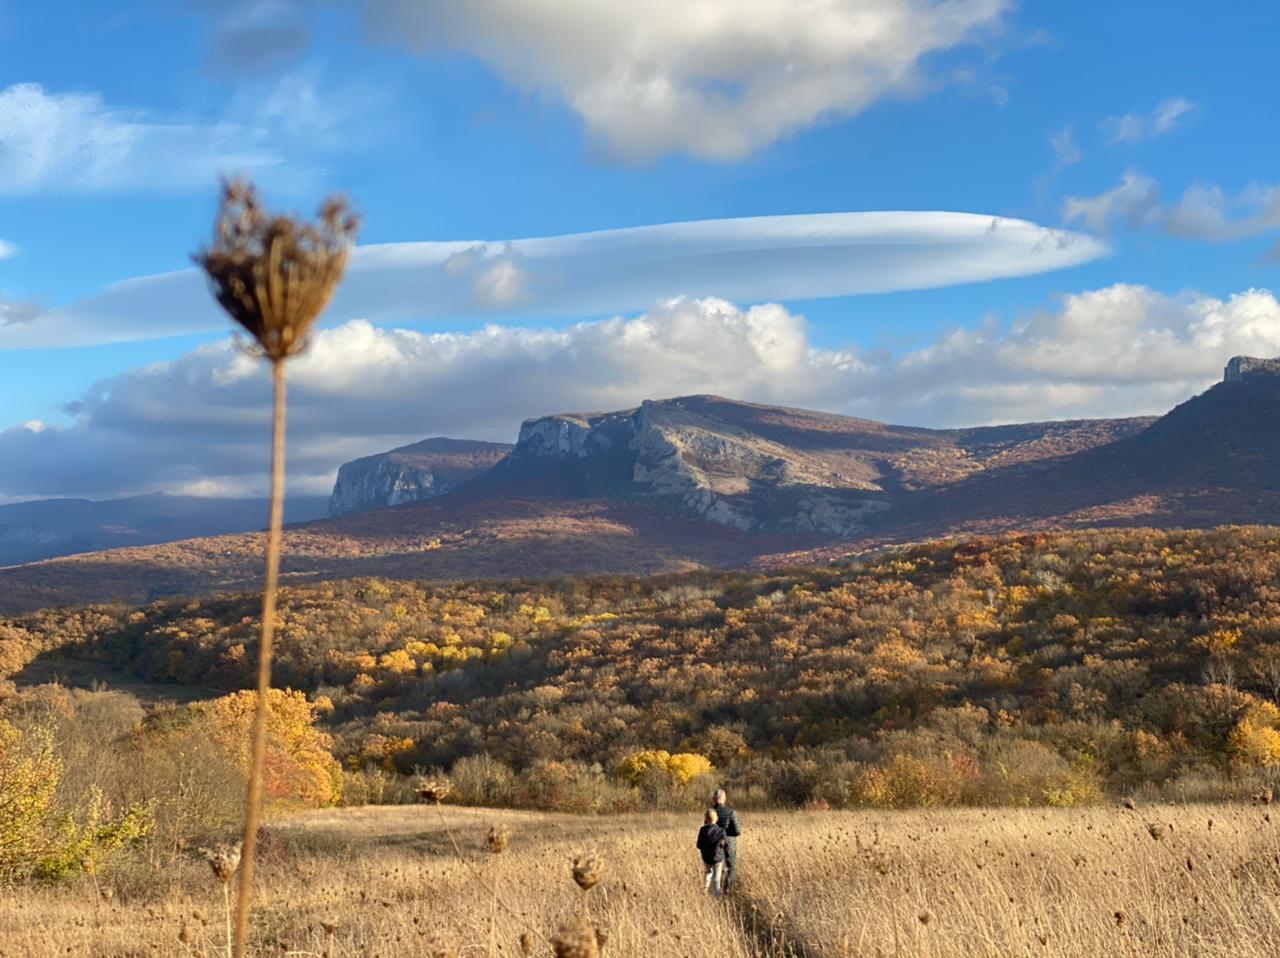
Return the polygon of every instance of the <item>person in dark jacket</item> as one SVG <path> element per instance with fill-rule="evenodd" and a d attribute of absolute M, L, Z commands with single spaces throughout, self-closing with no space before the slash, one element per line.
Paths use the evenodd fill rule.
<path fill-rule="evenodd" d="M 715 896 L 721 895 L 721 883 L 726 853 L 726 836 L 724 830 L 717 823 L 717 814 L 714 809 L 708 809 L 705 814 L 703 826 L 699 830 L 696 842 L 703 864 L 704 890 Z"/>
<path fill-rule="evenodd" d="M 722 889 L 726 893 L 730 891 L 735 877 L 737 850 L 737 839 L 742 833 L 742 827 L 735 810 L 727 805 L 727 797 L 724 789 L 717 789 L 712 796 L 712 810 L 717 814 L 717 822 L 726 835 L 725 862 Z"/>

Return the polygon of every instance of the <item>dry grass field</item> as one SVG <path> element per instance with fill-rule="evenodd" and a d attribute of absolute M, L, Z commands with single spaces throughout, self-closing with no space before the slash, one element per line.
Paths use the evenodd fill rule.
<path fill-rule="evenodd" d="M 750 956 L 930 956 L 1152 956 L 1271 956 L 1280 935 L 1280 818 L 1264 806 L 1154 806 L 1082 810 L 744 813 L 740 894 L 719 902 L 702 896 L 693 841 L 697 816 L 665 814 L 590 818 L 445 807 L 371 807 L 307 813 L 271 823 L 255 921 L 258 954 L 314 956 L 521 955 L 523 934 L 530 954 L 551 956 L 556 929 L 582 907 L 584 895 L 570 876 L 574 856 L 597 856 L 605 862 L 604 879 L 586 895 L 590 915 L 607 937 L 602 954 L 664 958 L 746 958 Z M 0 956 L 215 956 L 225 953 L 221 887 L 203 861 L 190 854 L 156 872 L 128 873 L 60 888 L 9 890 L 0 895 Z M 510 831 L 510 846 L 495 856 L 485 839 L 494 824 Z"/>

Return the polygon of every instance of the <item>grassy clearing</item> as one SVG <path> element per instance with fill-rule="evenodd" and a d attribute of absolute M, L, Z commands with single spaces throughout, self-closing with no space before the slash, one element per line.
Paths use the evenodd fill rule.
<path fill-rule="evenodd" d="M 963 956 L 1271 956 L 1280 934 L 1280 827 L 1266 806 L 1142 806 L 1085 810 L 761 813 L 744 815 L 741 896 L 721 903 L 701 896 L 694 841 L 696 815 L 632 815 L 594 818 L 448 807 L 372 807 L 307 813 L 274 822 L 264 843 L 254 927 L 258 954 L 365 956 L 431 955 L 446 944 L 462 955 L 489 955 L 491 921 L 495 955 L 521 955 L 520 935 L 529 935 L 533 954 L 552 955 L 549 940 L 562 922 L 578 912 L 584 896 L 570 878 L 570 860 L 591 853 L 607 860 L 606 878 L 587 898 L 592 917 L 609 934 L 604 955 L 698 958 L 893 956 L 948 958 Z M 189 859 L 104 879 L 100 898 L 88 879 L 67 888 L 7 890 L 0 898 L 0 956 L 213 956 L 225 953 L 221 889 L 202 860 Z M 511 845 L 501 856 L 489 853 L 484 840 L 493 823 L 510 829 Z"/>

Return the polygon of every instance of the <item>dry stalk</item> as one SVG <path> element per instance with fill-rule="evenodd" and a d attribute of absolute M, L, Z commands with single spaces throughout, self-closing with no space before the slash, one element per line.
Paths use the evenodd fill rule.
<path fill-rule="evenodd" d="M 309 224 L 292 217 L 267 214 L 260 205 L 255 188 L 244 180 L 225 183 L 213 244 L 194 257 L 209 275 L 214 296 L 227 313 L 253 337 L 256 352 L 272 363 L 273 394 L 271 488 L 262 620 L 243 839 L 243 853 L 239 876 L 233 955 L 242 958 L 246 951 L 257 836 L 261 811 L 265 749 L 282 530 L 285 475 L 286 393 L 285 363 L 305 346 L 307 334 L 329 302 L 343 274 L 359 222 L 341 199 L 332 198 L 321 207 L 319 224 Z"/>

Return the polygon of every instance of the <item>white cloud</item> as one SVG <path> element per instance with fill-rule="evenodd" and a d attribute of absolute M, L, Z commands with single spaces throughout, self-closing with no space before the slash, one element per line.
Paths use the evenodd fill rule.
<path fill-rule="evenodd" d="M 1280 355 L 1280 304 L 1271 293 L 1254 289 L 1222 300 L 1193 293 L 1172 297 L 1141 286 L 1119 285 L 1065 297 L 1060 304 L 1007 325 L 947 332 L 925 347 L 899 354 L 819 348 L 810 341 L 803 319 L 778 304 L 742 309 L 719 299 L 665 301 L 641 316 L 546 329 L 495 327 L 464 334 L 382 329 L 358 320 L 318 334 L 311 350 L 292 367 L 290 395 L 291 474 L 298 490 L 323 491 L 341 461 L 435 434 L 511 440 L 524 417 L 557 412 L 627 408 L 645 399 L 706 392 L 763 402 L 824 409 L 899 423 L 936 426 L 1159 413 L 1216 381 L 1230 355 Z M 115 494 L 156 489 L 262 492 L 267 464 L 269 381 L 263 367 L 226 342 L 97 383 L 74 408 L 76 422 L 67 428 L 19 426 L 0 433 L 0 497 Z"/>
<path fill-rule="evenodd" d="M 18 252 L 17 247 L 13 244 L 0 239 L 0 260 L 13 257 Z"/>
<path fill-rule="evenodd" d="M 143 112 L 110 106 L 97 93 L 52 93 L 33 83 L 18 83 L 0 92 L 0 194 L 19 195 L 40 192 L 75 192 L 120 189 L 165 190 L 199 185 L 207 187 L 219 171 L 256 169 L 283 163 L 283 156 L 269 148 L 244 146 L 253 137 L 239 124 L 232 122 L 195 123 L 155 118 Z"/>
<path fill-rule="evenodd" d="M 1110 142 L 1133 142 L 1165 135 L 1178 127 L 1180 119 L 1196 109 L 1195 104 L 1181 97 L 1173 97 L 1159 103 L 1150 114 L 1127 113 L 1122 116 L 1109 116 L 1098 124 Z"/>
<path fill-rule="evenodd" d="M 1160 200 L 1160 188 L 1156 181 L 1136 171 L 1131 170 L 1125 173 L 1119 186 L 1092 197 L 1066 197 L 1063 209 L 1063 220 L 1070 225 L 1079 222 L 1095 232 L 1107 233 L 1116 220 L 1132 228 L 1156 225 L 1163 217 Z"/>
<path fill-rule="evenodd" d="M 1228 195 L 1218 186 L 1200 187 L 1194 186 L 1185 191 L 1178 205 L 1169 212 L 1166 219 L 1166 229 L 1176 235 L 1220 242 L 1250 237 L 1280 227 L 1280 186 L 1252 184 L 1233 197 Z"/>
<path fill-rule="evenodd" d="M 327 316 L 335 323 L 359 317 L 380 323 L 484 317 L 578 318 L 634 310 L 671 295 L 720 296 L 739 302 L 800 299 L 933 287 L 1032 274 L 1076 265 L 1106 254 L 1107 246 L 1093 237 L 1000 217 L 954 212 L 862 212 L 763 217 L 678 223 L 515 241 L 398 243 L 360 247 Z M 195 269 L 120 282 L 87 299 L 48 311 L 35 322 L 0 330 L 0 348 L 55 346 L 162 337 L 226 328 L 226 322 Z"/>
<path fill-rule="evenodd" d="M 0 336 L 3 336 L 3 328 L 8 327 L 14 327 L 31 323 L 43 314 L 43 308 L 36 303 L 9 299 L 0 292 Z"/>
<path fill-rule="evenodd" d="M 1073 128 L 1069 125 L 1050 137 L 1050 144 L 1055 154 L 1056 160 L 1056 167 L 1060 170 L 1065 167 L 1079 162 L 1083 158 L 1083 154 L 1075 138 Z"/>
<path fill-rule="evenodd" d="M 1066 223 L 1080 223 L 1097 232 L 1107 232 L 1117 221 L 1131 228 L 1157 228 L 1175 236 L 1212 242 L 1226 242 L 1255 236 L 1280 227 L 1280 186 L 1252 184 L 1232 197 L 1218 185 L 1188 187 L 1174 206 L 1162 204 L 1160 186 L 1151 178 L 1132 170 L 1126 173 L 1118 186 L 1094 197 L 1069 197 L 1064 201 L 1063 216 Z"/>
<path fill-rule="evenodd" d="M 366 11 L 380 36 L 428 51 L 456 49 L 474 54 L 516 86 L 562 98 L 582 119 L 589 136 L 618 158 L 644 161 L 672 151 L 716 160 L 731 160 L 832 117 L 852 117 L 883 97 L 918 92 L 927 85 L 926 58 L 998 31 L 1012 0 L 612 0 L 596 3 L 555 0 L 367 0 Z"/>

